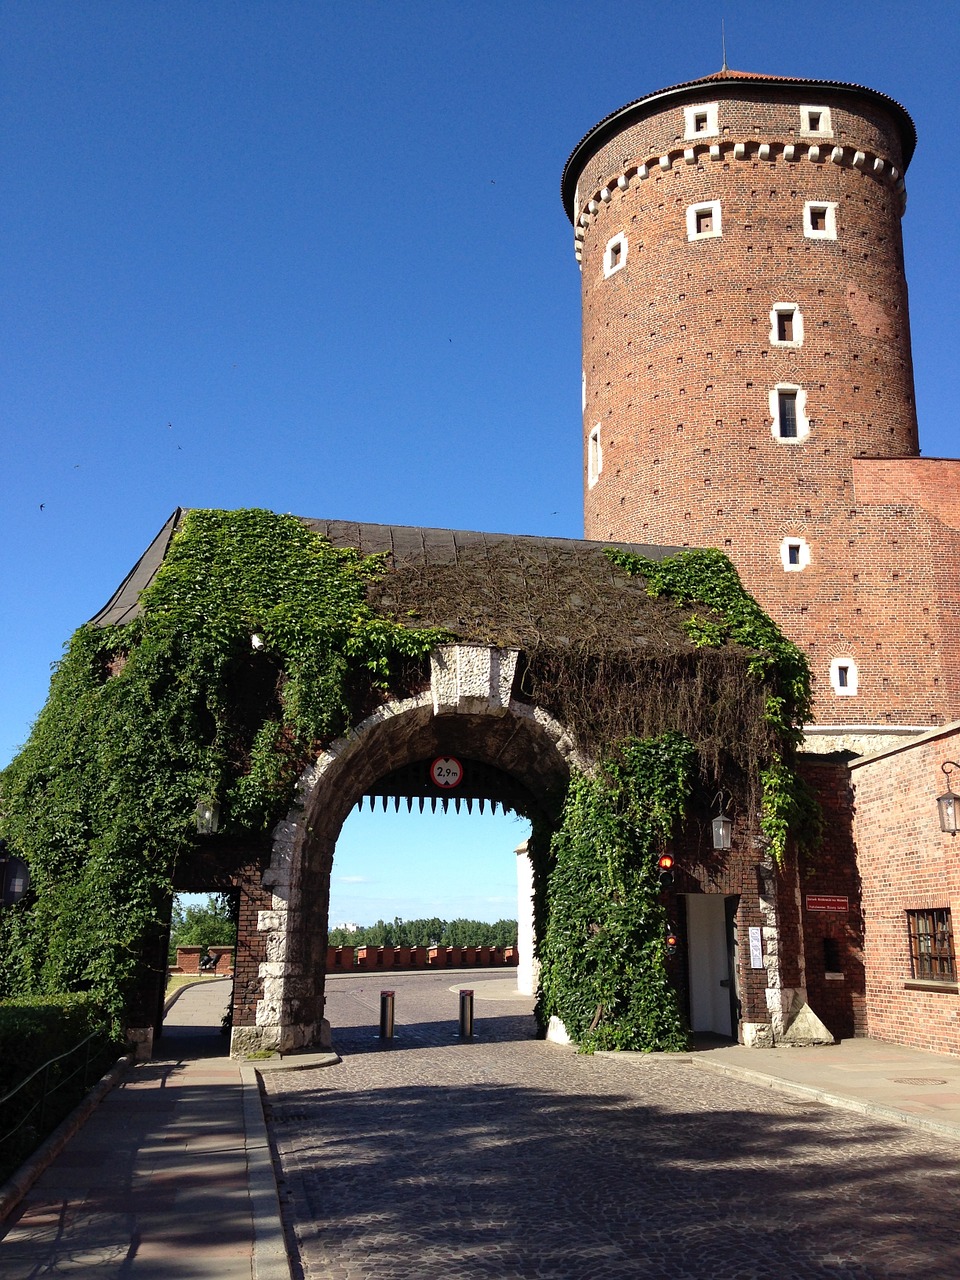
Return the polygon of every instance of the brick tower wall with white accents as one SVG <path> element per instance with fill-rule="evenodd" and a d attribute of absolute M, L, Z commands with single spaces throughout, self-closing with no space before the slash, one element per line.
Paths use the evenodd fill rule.
<path fill-rule="evenodd" d="M 906 202 L 902 174 L 915 144 L 912 122 L 899 104 L 867 88 L 750 76 L 730 72 L 652 95 L 607 118 L 578 145 L 564 174 L 564 194 L 582 270 L 585 530 L 587 538 L 720 547 L 734 560 L 749 590 L 807 653 L 813 670 L 817 720 L 825 725 L 920 726 L 941 724 L 955 713 L 957 693 L 949 678 L 958 656 L 943 627 L 923 609 L 940 556 L 931 520 L 916 499 L 878 505 L 860 499 L 855 483 L 856 459 L 917 459 L 919 452 L 900 219 Z"/>

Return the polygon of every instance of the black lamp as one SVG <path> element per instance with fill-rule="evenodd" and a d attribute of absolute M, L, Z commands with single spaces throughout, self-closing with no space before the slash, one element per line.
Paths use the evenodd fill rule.
<path fill-rule="evenodd" d="M 960 822 L 960 813 L 957 808 L 960 804 L 960 797 L 951 790 L 950 775 L 954 769 L 960 769 L 960 764 L 952 761 L 946 761 L 940 766 L 947 779 L 947 791 L 937 798 L 938 811 L 941 831 L 956 836 Z"/>

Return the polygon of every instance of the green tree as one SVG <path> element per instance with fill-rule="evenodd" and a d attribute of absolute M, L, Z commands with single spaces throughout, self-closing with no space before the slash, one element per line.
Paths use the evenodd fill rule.
<path fill-rule="evenodd" d="M 236 930 L 231 903 L 225 894 L 210 895 L 206 904 L 193 904 L 183 910 L 178 900 L 175 900 L 171 922 L 170 955 L 172 961 L 178 946 L 199 946 L 205 948 L 212 946 L 236 946 Z"/>

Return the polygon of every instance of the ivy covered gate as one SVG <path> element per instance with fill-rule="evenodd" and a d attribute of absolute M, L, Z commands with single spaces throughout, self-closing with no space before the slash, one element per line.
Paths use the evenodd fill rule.
<path fill-rule="evenodd" d="M 330 879 L 337 837 L 348 813 L 365 796 L 395 796 L 415 803 L 439 798 L 428 777 L 432 759 L 454 756 L 464 765 L 464 779 L 457 793 L 462 799 L 487 801 L 515 809 L 542 827 L 556 822 L 572 769 L 586 767 L 570 736 L 548 713 L 512 698 L 519 651 L 476 646 L 443 645 L 430 655 L 430 688 L 411 698 L 385 703 L 348 734 L 333 742 L 300 778 L 297 804 L 275 830 L 270 861 L 262 876 L 271 900 L 256 916 L 256 938 L 238 939 L 238 951 L 247 948 L 261 956 L 254 988 L 238 989 L 231 1050 L 238 1054 L 275 1047 L 286 1050 L 327 1040 L 323 1006 Z"/>
<path fill-rule="evenodd" d="M 105 608 L 73 638 L 29 743 L 0 779 L 0 832 L 30 864 L 34 892 L 2 919 L 0 987 L 8 992 L 93 990 L 146 1051 L 160 1020 L 170 902 L 174 891 L 228 889 L 240 900 L 231 1051 L 242 1054 L 322 1043 L 329 884 L 336 840 L 348 812 L 365 796 L 405 797 L 410 804 L 437 798 L 426 780 L 430 760 L 453 755 L 465 765 L 460 797 L 500 803 L 530 818 L 541 1030 L 589 1048 L 681 1049 L 690 1029 L 735 1033 L 747 1043 L 830 1038 L 807 1005 L 793 843 L 816 828 L 792 764 L 810 698 L 805 661 L 743 590 L 730 563 L 718 552 L 310 520 L 259 511 L 177 511 Z M 734 820 L 731 848 L 714 850 L 710 828 L 719 806 Z M 196 812 L 215 805 L 221 814 L 217 834 L 197 834 Z M 673 883 L 662 883 L 657 859 L 674 856 Z"/>

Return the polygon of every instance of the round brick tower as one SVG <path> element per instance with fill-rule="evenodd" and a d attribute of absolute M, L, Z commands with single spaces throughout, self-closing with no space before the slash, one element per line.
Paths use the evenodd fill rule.
<path fill-rule="evenodd" d="M 565 168 L 561 189 L 582 271 L 585 534 L 592 539 L 719 547 L 731 556 L 749 589 L 809 655 L 815 679 L 818 721 L 855 727 L 938 723 L 939 658 L 923 651 L 919 633 L 897 637 L 890 612 L 915 589 L 909 555 L 886 530 L 883 556 L 870 555 L 876 525 L 855 499 L 855 460 L 919 454 L 900 221 L 905 203 L 903 175 L 917 141 L 912 121 L 902 106 L 881 93 L 854 85 L 724 72 L 653 93 L 606 117 L 579 142 Z"/>

